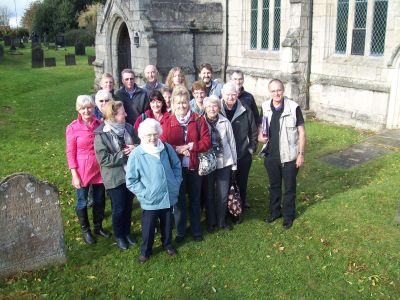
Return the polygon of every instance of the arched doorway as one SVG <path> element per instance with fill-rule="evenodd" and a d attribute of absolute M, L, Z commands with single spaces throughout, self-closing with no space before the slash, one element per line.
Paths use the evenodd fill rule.
<path fill-rule="evenodd" d="M 118 71 L 119 81 L 122 86 L 122 79 L 120 76 L 122 70 L 128 68 L 132 68 L 131 59 L 131 44 L 128 29 L 125 23 L 123 23 L 120 28 L 118 42 Z"/>

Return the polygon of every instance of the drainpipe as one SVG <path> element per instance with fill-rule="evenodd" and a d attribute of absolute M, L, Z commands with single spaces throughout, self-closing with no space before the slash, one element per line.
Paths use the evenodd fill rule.
<path fill-rule="evenodd" d="M 308 110 L 310 106 L 310 87 L 311 83 L 310 80 L 311 72 L 312 52 L 312 41 L 313 21 L 313 0 L 309 0 L 309 24 L 308 29 L 309 27 L 308 47 L 308 64 L 306 80 L 306 98 L 305 109 Z"/>
<path fill-rule="evenodd" d="M 192 43 L 193 53 L 192 62 L 194 70 L 195 80 L 196 82 L 198 79 L 198 75 L 196 61 L 196 42 L 195 37 L 196 33 L 200 30 L 196 27 L 195 22 L 194 20 L 190 22 L 188 26 L 189 30 L 192 34 Z"/>
<path fill-rule="evenodd" d="M 224 82 L 226 82 L 227 73 L 228 63 L 228 51 L 229 33 L 229 0 L 225 0 L 225 53 L 224 72 Z"/>

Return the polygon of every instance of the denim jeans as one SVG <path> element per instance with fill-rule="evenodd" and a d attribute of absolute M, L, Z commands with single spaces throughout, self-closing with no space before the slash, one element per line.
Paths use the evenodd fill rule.
<path fill-rule="evenodd" d="M 111 199 L 112 203 L 112 223 L 114 234 L 116 238 L 121 238 L 125 237 L 130 234 L 131 222 L 131 216 L 133 200 L 134 195 L 127 189 L 126 184 L 124 184 L 112 189 L 108 189 L 107 192 Z"/>
<path fill-rule="evenodd" d="M 92 184 L 93 192 L 93 201 L 94 205 L 100 206 L 104 206 L 105 202 L 105 189 L 103 184 Z M 89 186 L 85 187 L 82 187 L 76 190 L 77 201 L 76 206 L 77 209 L 82 209 L 87 208 L 88 198 Z"/>
<path fill-rule="evenodd" d="M 183 181 L 182 181 L 179 194 L 178 201 L 176 205 L 174 205 L 174 216 L 176 227 L 176 236 L 184 237 L 186 233 L 186 193 L 188 193 L 189 199 L 189 206 L 190 222 L 191 232 L 193 237 L 198 237 L 202 236 L 200 223 L 201 213 L 200 199 L 201 195 L 201 186 L 202 178 L 198 174 L 198 170 L 190 170 L 187 168 L 182 168 Z"/>

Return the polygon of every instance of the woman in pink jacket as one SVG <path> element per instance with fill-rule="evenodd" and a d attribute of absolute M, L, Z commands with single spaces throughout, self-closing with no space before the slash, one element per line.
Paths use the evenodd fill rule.
<path fill-rule="evenodd" d="M 111 233 L 102 228 L 102 222 L 104 218 L 105 202 L 105 190 L 100 172 L 100 168 L 96 159 L 94 147 L 94 130 L 102 123 L 94 115 L 95 104 L 90 96 L 86 95 L 79 95 L 76 101 L 76 109 L 78 112 L 78 118 L 68 125 L 66 129 L 66 151 L 68 164 L 72 177 L 72 184 L 76 189 L 77 202 L 76 207 L 76 211 L 81 227 L 84 241 L 88 244 L 93 244 L 96 242 L 90 231 L 87 209 L 87 202 L 89 187 L 91 184 L 93 188 L 93 213 L 94 233 L 107 238 L 111 237 Z"/>

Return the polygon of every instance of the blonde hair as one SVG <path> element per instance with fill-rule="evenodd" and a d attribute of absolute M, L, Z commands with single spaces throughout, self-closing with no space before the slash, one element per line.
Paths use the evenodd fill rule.
<path fill-rule="evenodd" d="M 123 107 L 123 102 L 121 101 L 115 101 L 111 100 L 113 101 L 109 101 L 105 107 L 103 113 L 104 120 L 113 120 L 117 113 L 120 108 Z"/>
<path fill-rule="evenodd" d="M 169 72 L 166 79 L 165 84 L 171 88 L 173 89 L 175 88 L 175 84 L 173 82 L 174 73 L 178 71 L 180 72 L 183 78 L 181 85 L 187 86 L 186 78 L 183 71 L 180 67 L 173 67 Z"/>
<path fill-rule="evenodd" d="M 76 110 L 79 111 L 80 109 L 88 106 L 95 107 L 95 103 L 93 101 L 92 97 L 88 95 L 79 95 L 76 100 Z"/>
<path fill-rule="evenodd" d="M 190 97 L 189 93 L 186 87 L 182 85 L 177 85 L 173 90 L 173 92 L 171 96 L 171 108 L 173 113 L 175 113 L 175 103 L 179 98 L 179 100 L 182 98 L 186 98 L 186 100 L 189 104 Z"/>

